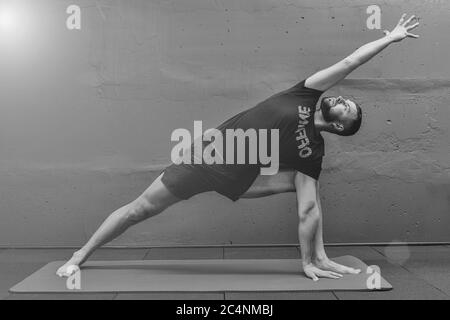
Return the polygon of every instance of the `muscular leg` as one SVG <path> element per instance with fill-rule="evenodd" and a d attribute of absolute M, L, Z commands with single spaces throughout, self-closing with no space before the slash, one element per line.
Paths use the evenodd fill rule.
<path fill-rule="evenodd" d="M 161 181 L 162 175 L 156 179 L 144 193 L 135 200 L 112 213 L 103 223 L 85 245 L 79 251 L 75 252 L 72 258 L 57 271 L 57 274 L 61 276 L 68 276 L 74 271 L 74 266 L 77 267 L 84 263 L 93 252 L 98 248 L 114 239 L 120 235 L 130 227 L 140 222 L 156 215 L 160 213 L 170 206 L 182 200 L 171 194 Z"/>
<path fill-rule="evenodd" d="M 118 237 L 130 227 L 140 222 L 156 215 L 160 213 L 170 206 L 181 200 L 170 193 L 161 181 L 162 175 L 157 178 L 145 192 L 135 200 L 112 213 L 103 223 L 85 245 L 72 256 L 72 258 L 57 271 L 58 275 L 63 276 L 69 276 L 71 272 L 75 271 L 74 266 L 77 267 L 84 263 L 88 258 L 96 249 Z M 286 192 L 295 192 L 294 179 L 295 175 L 295 171 L 280 171 L 277 175 L 271 176 L 259 176 L 251 187 L 241 198 L 258 198 Z"/>
<path fill-rule="evenodd" d="M 250 199 L 255 198 L 259 198 L 281 193 L 291 192 L 295 192 L 295 186 L 294 181 L 295 175 L 295 171 L 281 171 L 275 175 L 271 176 L 264 176 L 260 175 L 255 181 L 252 186 L 241 198 L 245 198 Z"/>

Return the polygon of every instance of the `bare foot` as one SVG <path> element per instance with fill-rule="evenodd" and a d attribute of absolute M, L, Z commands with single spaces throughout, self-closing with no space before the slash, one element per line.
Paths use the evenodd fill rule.
<path fill-rule="evenodd" d="M 75 252 L 70 260 L 69 260 L 62 266 L 57 270 L 56 274 L 60 277 L 69 277 L 74 274 L 80 270 L 80 266 L 85 260 L 84 255 L 78 252 Z"/>

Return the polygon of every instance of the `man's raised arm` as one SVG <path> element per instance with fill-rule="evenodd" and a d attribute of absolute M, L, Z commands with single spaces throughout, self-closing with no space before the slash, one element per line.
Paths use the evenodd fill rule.
<path fill-rule="evenodd" d="M 416 17 L 412 16 L 405 21 L 406 14 L 403 14 L 398 24 L 391 32 L 385 31 L 385 36 L 382 38 L 364 45 L 342 60 L 328 68 L 320 71 L 309 77 L 305 82 L 305 86 L 309 88 L 318 90 L 325 91 L 337 84 L 340 81 L 357 68 L 368 61 L 383 50 L 393 42 L 398 42 L 408 37 L 417 38 L 420 36 L 410 33 L 410 31 L 417 27 L 419 23 L 410 24 Z"/>

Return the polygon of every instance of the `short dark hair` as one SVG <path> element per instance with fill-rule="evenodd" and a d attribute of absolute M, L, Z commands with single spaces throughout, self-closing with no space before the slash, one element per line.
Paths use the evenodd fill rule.
<path fill-rule="evenodd" d="M 350 124 L 342 131 L 338 133 L 338 135 L 345 136 L 351 136 L 357 133 L 359 130 L 361 126 L 362 122 L 362 110 L 360 106 L 355 102 L 354 102 L 356 106 L 357 110 L 357 115 L 356 119 L 352 120 Z"/>

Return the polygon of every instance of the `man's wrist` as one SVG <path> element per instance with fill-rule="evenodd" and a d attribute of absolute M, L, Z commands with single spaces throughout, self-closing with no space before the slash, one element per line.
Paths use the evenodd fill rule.
<path fill-rule="evenodd" d="M 323 262 L 328 260 L 328 258 L 326 254 L 324 252 L 323 254 L 319 254 L 315 255 L 314 260 L 316 262 Z"/>
<path fill-rule="evenodd" d="M 302 261 L 303 268 L 304 267 L 312 264 L 312 260 L 311 259 L 307 259 L 303 258 Z"/>
<path fill-rule="evenodd" d="M 388 44 L 391 44 L 395 42 L 394 40 L 395 40 L 389 33 L 387 36 L 386 34 L 384 38 Z"/>

